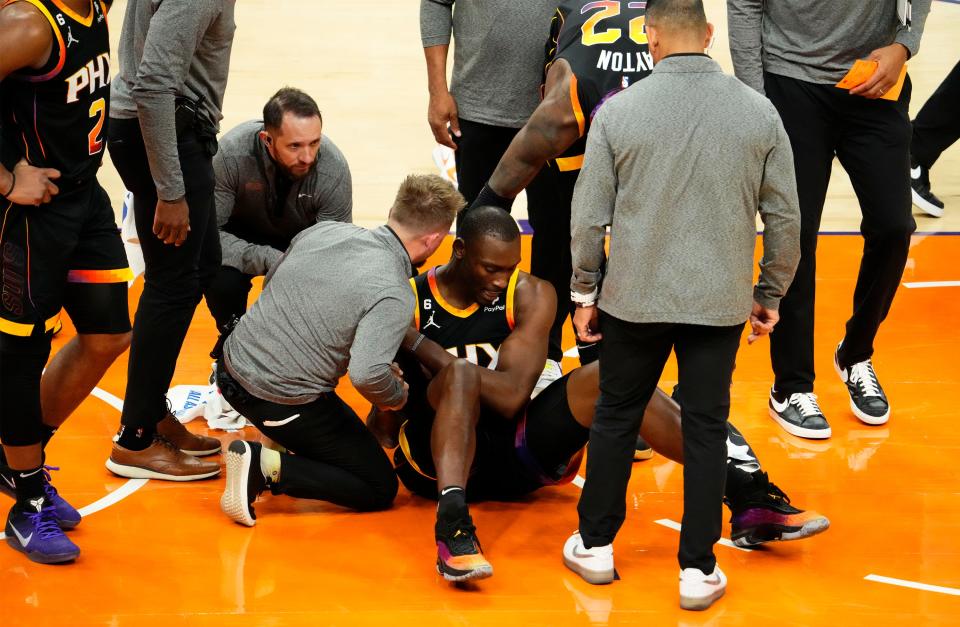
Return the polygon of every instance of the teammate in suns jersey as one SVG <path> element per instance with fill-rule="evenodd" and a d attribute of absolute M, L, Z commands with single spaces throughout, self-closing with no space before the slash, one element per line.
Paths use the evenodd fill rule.
<path fill-rule="evenodd" d="M 97 0 L 0 0 L 0 250 L 0 434 L 4 455 L 0 456 L 0 490 L 16 499 L 4 527 L 8 545 L 40 563 L 56 563 L 74 560 L 80 551 L 61 531 L 79 524 L 81 516 L 52 486 L 42 451 L 57 429 L 94 387 L 113 360 L 130 345 L 126 282 L 132 277 L 110 203 L 96 177 L 104 152 L 109 101 L 110 61 L 107 16 L 109 2 Z M 68 313 L 78 333 L 43 370 L 51 349 L 51 334 L 63 308 Z"/>
<path fill-rule="evenodd" d="M 520 236 L 516 223 L 504 210 L 490 206 L 475 208 L 463 217 L 450 261 L 411 280 L 417 301 L 413 324 L 397 360 L 409 385 L 408 403 L 397 412 L 373 411 L 367 424 L 384 445 L 397 446 L 394 461 L 399 478 L 412 493 L 439 501 L 435 531 L 438 571 L 449 581 L 489 578 L 494 571 L 481 549 L 466 500 L 509 500 L 522 498 L 543 487 L 571 481 L 579 468 L 599 392 L 599 363 L 580 367 L 551 383 L 531 399 L 543 367 L 556 300 L 548 283 L 519 270 Z M 769 481 L 749 445 L 735 427 L 728 426 L 727 500 L 732 512 L 732 538 L 740 546 L 812 536 L 826 529 L 830 522 L 820 514 L 791 507 L 788 497 Z M 659 390 L 643 414 L 642 433 L 665 456 L 682 462 L 683 449 L 679 406 Z"/>
<path fill-rule="evenodd" d="M 553 285 L 559 297 L 556 315 L 551 331 L 551 344 L 559 344 L 563 323 L 573 309 L 567 296 L 572 269 L 570 251 L 570 206 L 592 119 L 604 102 L 617 93 L 635 84 L 650 74 L 653 64 L 648 51 L 645 23 L 646 2 L 622 0 L 595 1 L 563 0 L 554 15 L 545 51 L 544 99 L 526 124 L 515 137 L 474 204 L 499 206 L 509 210 L 514 199 L 545 166 L 556 190 L 556 202 L 549 207 L 550 215 L 530 218 L 535 224 L 531 256 L 547 258 L 533 265 L 541 269 L 538 275 Z M 577 340 L 582 364 L 597 360 L 598 346 Z"/>

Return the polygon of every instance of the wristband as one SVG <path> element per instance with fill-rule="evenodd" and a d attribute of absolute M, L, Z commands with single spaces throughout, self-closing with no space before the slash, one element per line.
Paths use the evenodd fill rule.
<path fill-rule="evenodd" d="M 589 307 L 595 305 L 598 295 L 598 289 L 594 288 L 592 292 L 588 294 L 584 294 L 571 290 L 570 295 L 571 301 L 579 307 Z"/>
<path fill-rule="evenodd" d="M 476 198 L 469 206 L 468 210 L 484 206 L 495 206 L 505 210 L 510 213 L 514 199 L 506 198 L 496 193 L 487 182 L 484 186 Z"/>
<path fill-rule="evenodd" d="M 16 180 L 15 172 L 10 170 L 11 178 L 11 183 L 10 187 L 6 192 L 1 195 L 6 198 L 14 191 Z"/>

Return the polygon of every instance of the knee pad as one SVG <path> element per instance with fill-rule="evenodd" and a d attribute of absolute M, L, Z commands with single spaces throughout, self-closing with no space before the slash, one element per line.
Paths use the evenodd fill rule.
<path fill-rule="evenodd" d="M 44 367 L 49 356 L 51 343 L 49 334 L 35 334 L 28 337 L 21 337 L 0 333 L 0 440 L 8 446 L 27 446 L 40 443 L 44 440 L 40 394 L 40 381 Z"/>

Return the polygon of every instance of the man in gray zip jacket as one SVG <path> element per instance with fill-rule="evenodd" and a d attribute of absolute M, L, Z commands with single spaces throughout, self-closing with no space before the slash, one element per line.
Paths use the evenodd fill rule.
<path fill-rule="evenodd" d="M 245 312 L 253 277 L 266 275 L 273 268 L 296 235 L 319 221 L 352 222 L 352 183 L 349 167 L 342 153 L 322 131 L 322 116 L 315 100 L 298 89 L 285 87 L 271 97 L 263 108 L 263 119 L 244 122 L 223 136 L 213 162 L 216 179 L 215 196 L 218 228 L 223 257 L 220 270 L 205 292 L 207 304 L 220 330 L 234 317 L 239 318 Z"/>
<path fill-rule="evenodd" d="M 573 274 L 571 299 L 579 305 L 574 320 L 580 338 L 592 342 L 604 337 L 600 350 L 600 395 L 590 433 L 586 479 L 579 505 L 579 530 L 564 545 L 564 563 L 593 584 L 613 581 L 613 542 L 626 514 L 625 498 L 635 443 L 644 411 L 671 351 L 676 351 L 683 397 L 681 422 L 684 440 L 684 510 L 679 552 L 681 608 L 704 609 L 723 593 L 726 581 L 712 550 L 721 533 L 725 430 L 730 408 L 730 383 L 744 322 L 751 320 L 751 341 L 773 329 L 780 300 L 791 282 L 799 257 L 799 211 L 790 143 L 774 107 L 766 99 L 722 71 L 717 63 L 702 53 L 714 30 L 706 21 L 701 0 L 659 0 L 646 10 L 649 49 L 656 65 L 649 77 L 609 99 L 594 118 L 573 200 L 572 233 Z M 759 281 L 752 285 L 757 212 L 765 224 Z M 610 255 L 603 284 L 599 289 L 606 226 L 611 225 Z"/>

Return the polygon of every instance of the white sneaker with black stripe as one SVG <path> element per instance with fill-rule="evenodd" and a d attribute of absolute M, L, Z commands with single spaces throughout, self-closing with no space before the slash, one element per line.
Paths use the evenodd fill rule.
<path fill-rule="evenodd" d="M 887 398 L 877 378 L 871 359 L 862 361 L 845 368 L 840 366 L 838 358 L 839 344 L 834 355 L 834 367 L 841 379 L 845 383 L 850 399 L 850 406 L 853 413 L 864 423 L 870 425 L 883 425 L 889 420 L 890 408 Z"/>
<path fill-rule="evenodd" d="M 782 401 L 778 400 L 772 388 L 769 399 L 769 414 L 787 432 L 798 437 L 810 439 L 826 439 L 832 436 L 831 429 L 817 402 L 817 396 L 812 393 L 793 393 Z"/>

